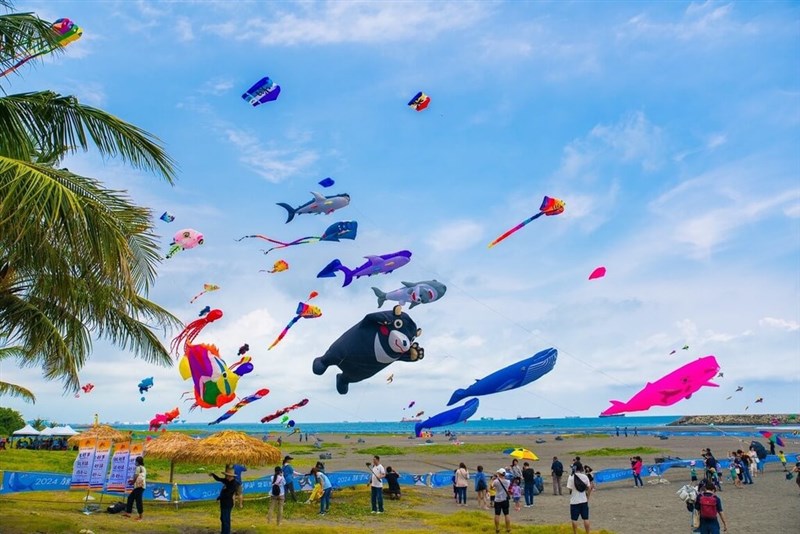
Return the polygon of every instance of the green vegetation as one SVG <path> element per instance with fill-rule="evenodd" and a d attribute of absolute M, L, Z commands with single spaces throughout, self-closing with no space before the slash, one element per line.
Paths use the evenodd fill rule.
<path fill-rule="evenodd" d="M 7 436 L 13 432 L 25 426 L 25 422 L 20 413 L 12 409 L 4 407 L 0 407 L 0 435 Z"/>
<path fill-rule="evenodd" d="M 404 488 L 402 500 L 386 502 L 387 514 L 376 516 L 370 514 L 368 487 L 356 487 L 334 492 L 330 511 L 323 520 L 318 518 L 316 505 L 302 503 L 303 495 L 298 495 L 298 503 L 287 502 L 284 509 L 284 519 L 279 532 L 287 534 L 366 534 L 378 531 L 385 533 L 427 534 L 433 532 L 449 534 L 474 533 L 490 533 L 494 531 L 493 518 L 488 512 L 462 511 L 444 514 L 420 510 L 430 498 L 428 489 Z M 34 499 L 20 494 L 0 497 L 0 513 L 3 517 L 3 533 L 10 534 L 77 532 L 85 528 L 98 533 L 127 534 L 133 531 L 175 533 L 219 532 L 218 505 L 215 501 L 182 504 L 176 509 L 172 504 L 145 502 L 145 521 L 137 525 L 129 519 L 100 512 L 87 516 L 79 513 L 83 508 L 84 492 L 37 492 Z M 233 528 L 238 534 L 264 532 L 269 501 L 264 495 L 248 496 L 243 510 L 235 509 L 233 513 Z M 517 534 L 569 534 L 572 528 L 567 525 L 513 525 L 513 532 Z M 103 508 L 117 499 L 105 496 L 102 503 Z M 96 503 L 100 504 L 100 494 L 93 494 Z M 613 534 L 602 529 L 598 534 Z"/>
<path fill-rule="evenodd" d="M 662 451 L 664 450 L 650 447 L 639 447 L 635 448 L 610 448 L 592 449 L 581 451 L 570 451 L 569 454 L 584 457 L 612 457 L 656 454 L 664 452 Z"/>
<path fill-rule="evenodd" d="M 406 448 L 403 448 L 392 446 L 379 445 L 381 446 L 378 446 L 356 450 L 355 452 L 359 454 L 363 454 L 373 456 L 377 455 L 381 457 L 388 456 L 395 456 L 402 455 L 406 454 Z"/>

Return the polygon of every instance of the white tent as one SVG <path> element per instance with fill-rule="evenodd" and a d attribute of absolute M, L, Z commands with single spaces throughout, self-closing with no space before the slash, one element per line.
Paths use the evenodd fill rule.
<path fill-rule="evenodd" d="M 38 431 L 29 424 L 27 424 L 21 429 L 17 430 L 12 433 L 13 436 L 37 436 L 41 433 Z"/>
<path fill-rule="evenodd" d="M 62 426 L 58 427 L 48 428 L 41 432 L 40 436 L 48 436 L 57 437 L 72 436 L 77 434 L 78 432 L 67 426 Z"/>

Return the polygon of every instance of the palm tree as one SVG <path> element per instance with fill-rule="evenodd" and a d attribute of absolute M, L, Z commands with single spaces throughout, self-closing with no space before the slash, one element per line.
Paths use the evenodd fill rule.
<path fill-rule="evenodd" d="M 0 380 L 0 396 L 20 397 L 27 402 L 35 403 L 35 396 L 29 389 Z M 0 361 L 10 357 L 18 357 L 22 358 L 25 356 L 25 352 L 19 347 L 0 347 Z"/>
<path fill-rule="evenodd" d="M 144 297 L 154 280 L 160 257 L 150 210 L 135 205 L 124 192 L 108 190 L 97 180 L 56 168 L 62 156 L 94 146 L 103 156 L 118 156 L 136 168 L 152 171 L 170 183 L 174 181 L 175 165 L 154 136 L 101 110 L 81 104 L 75 97 L 42 91 L 0 97 L 0 348 L 11 349 L 21 365 L 41 367 L 46 378 L 64 380 L 66 390 L 77 391 L 80 384 L 78 373 L 90 354 L 92 334 L 111 341 L 154 363 L 171 365 L 170 355 L 154 333 L 153 328 L 169 328 L 180 323 L 173 315 Z M 28 52 L 52 45 L 55 38 L 50 24 L 30 13 L 0 15 L 0 65 L 7 68 Z M 17 390 L 0 385 L 0 394 Z"/>

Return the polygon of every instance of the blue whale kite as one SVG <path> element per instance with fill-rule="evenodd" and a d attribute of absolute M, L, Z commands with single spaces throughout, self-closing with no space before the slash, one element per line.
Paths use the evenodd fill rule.
<path fill-rule="evenodd" d="M 431 417 L 426 420 L 415 425 L 415 432 L 417 437 L 421 436 L 421 431 L 426 428 L 430 429 L 443 426 L 452 425 L 462 421 L 466 421 L 470 417 L 475 414 L 479 406 L 479 399 L 473 398 L 466 402 L 464 405 L 442 412 Z"/>
<path fill-rule="evenodd" d="M 557 350 L 553 348 L 548 348 L 528 358 L 515 363 L 497 371 L 483 378 L 478 380 L 466 389 L 457 389 L 452 395 L 447 405 L 452 405 L 467 397 L 486 395 L 506 391 L 524 386 L 542 377 L 554 368 L 557 358 Z"/>

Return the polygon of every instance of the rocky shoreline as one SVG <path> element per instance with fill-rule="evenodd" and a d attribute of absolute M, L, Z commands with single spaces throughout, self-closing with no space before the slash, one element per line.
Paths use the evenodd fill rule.
<path fill-rule="evenodd" d="M 773 424 L 776 420 L 780 424 L 796 424 L 800 423 L 796 415 L 784 414 L 742 414 L 740 415 L 695 415 L 682 417 L 678 420 L 671 423 L 667 426 L 682 426 L 713 425 L 730 426 L 734 425 L 749 426 L 765 426 Z"/>

